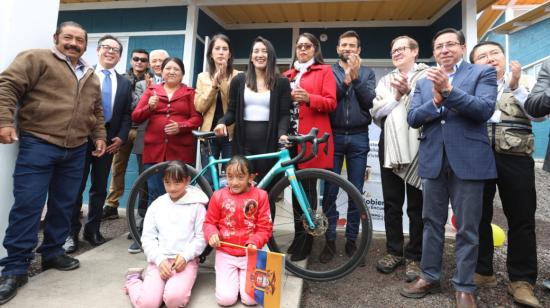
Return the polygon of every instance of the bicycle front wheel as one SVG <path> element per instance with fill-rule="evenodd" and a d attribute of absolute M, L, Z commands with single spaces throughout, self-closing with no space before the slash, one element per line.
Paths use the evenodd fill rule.
<path fill-rule="evenodd" d="M 273 226 L 273 235 L 268 244 L 272 251 L 287 253 L 286 262 L 286 269 L 302 278 L 317 281 L 326 281 L 338 279 L 350 273 L 363 262 L 368 250 L 372 235 L 372 228 L 371 217 L 362 195 L 350 182 L 333 172 L 322 169 L 304 169 L 296 172 L 296 177 L 304 189 L 310 204 L 309 216 L 315 224 L 315 228 L 310 228 L 307 218 L 293 197 L 295 193 L 290 186 L 288 178 L 283 178 L 277 182 L 269 192 L 269 196 Z M 305 260 L 300 255 L 309 255 Z"/>
<path fill-rule="evenodd" d="M 141 230 L 144 216 L 150 201 L 154 200 L 161 195 L 149 191 L 147 185 L 147 180 L 154 177 L 161 177 L 170 162 L 161 162 L 145 170 L 135 181 L 130 192 L 126 209 L 126 213 L 130 234 L 137 243 L 141 246 Z M 194 181 L 189 184 L 190 185 L 198 187 L 210 198 L 213 192 L 208 182 L 204 177 L 200 176 Z M 187 165 L 187 169 L 192 180 L 197 176 L 198 172 L 195 168 Z"/>

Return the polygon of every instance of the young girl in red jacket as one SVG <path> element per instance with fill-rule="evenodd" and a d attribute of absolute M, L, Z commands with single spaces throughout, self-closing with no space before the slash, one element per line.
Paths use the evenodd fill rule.
<path fill-rule="evenodd" d="M 245 292 L 247 259 L 245 249 L 224 245 L 221 241 L 243 246 L 261 249 L 272 235 L 272 226 L 267 193 L 253 185 L 253 176 L 250 161 L 241 156 L 234 156 L 227 164 L 226 170 L 228 186 L 215 192 L 210 200 L 205 221 L 203 227 L 205 238 L 212 247 L 217 248 L 215 260 L 216 282 L 216 300 L 219 305 L 228 306 L 235 304 L 240 292 L 241 302 L 246 305 L 253 305 L 257 303 Z"/>

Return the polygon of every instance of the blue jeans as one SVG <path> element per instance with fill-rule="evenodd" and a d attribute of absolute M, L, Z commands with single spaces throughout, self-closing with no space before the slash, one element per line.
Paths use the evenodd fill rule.
<path fill-rule="evenodd" d="M 370 149 L 369 144 L 368 132 L 348 135 L 334 134 L 334 164 L 333 171 L 340 175 L 344 159 L 346 159 L 348 180 L 362 193 L 364 181 L 365 171 L 367 164 L 367 156 Z M 328 219 L 329 224 L 326 233 L 326 239 L 332 241 L 336 239 L 336 226 L 339 215 L 335 204 L 338 192 L 336 187 L 326 182 L 325 191 L 325 195 L 323 203 L 323 210 Z M 349 200 L 348 204 L 347 219 L 345 235 L 348 240 L 355 241 L 359 230 L 360 213 L 354 203 Z"/>
<path fill-rule="evenodd" d="M 147 206 L 150 206 L 153 201 L 162 195 L 166 193 L 163 182 L 163 174 L 161 173 L 155 173 L 155 174 L 149 177 L 148 177 L 147 181 L 148 197 Z M 152 164 L 144 164 L 144 170 L 146 170 L 150 168 L 155 165 L 154 163 Z"/>
<path fill-rule="evenodd" d="M 223 158 L 228 158 L 232 157 L 232 144 L 226 136 L 222 138 L 218 138 L 211 140 L 210 145 L 212 156 L 217 160 L 220 156 Z M 201 144 L 200 153 L 201 151 L 201 164 L 203 168 L 208 164 L 208 158 L 209 154 L 207 144 L 204 140 Z M 212 179 L 210 173 L 210 171 L 206 171 L 203 175 L 208 182 L 212 185 Z"/>
<path fill-rule="evenodd" d="M 3 243 L 8 255 L 0 261 L 0 266 L 5 266 L 1 275 L 18 275 L 27 273 L 30 262 L 34 256 L 33 251 L 38 242 L 38 233 L 42 211 L 48 196 L 47 205 L 47 212 L 44 223 L 44 239 L 38 250 L 44 261 L 65 253 L 62 247 L 70 229 L 70 219 L 74 204 L 77 198 L 80 184 L 83 174 L 84 162 L 86 151 L 86 143 L 76 148 L 64 148 L 53 145 L 28 133 L 21 132 L 19 150 L 14 173 L 14 196 L 15 200 L 9 215 L 9 223 Z"/>

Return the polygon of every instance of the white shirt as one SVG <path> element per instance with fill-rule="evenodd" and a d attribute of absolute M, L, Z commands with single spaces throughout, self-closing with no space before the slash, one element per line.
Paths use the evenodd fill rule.
<path fill-rule="evenodd" d="M 270 111 L 269 109 L 270 105 L 270 91 L 262 92 L 255 92 L 247 87 L 245 87 L 244 99 L 245 103 L 244 112 L 244 121 L 269 121 L 269 117 Z"/>
<path fill-rule="evenodd" d="M 141 240 L 148 262 L 153 262 L 158 266 L 165 260 L 169 258 L 174 258 L 179 254 L 188 262 L 199 256 L 206 247 L 206 243 L 202 229 L 206 213 L 206 205 L 208 202 L 208 197 L 198 188 L 191 186 L 187 186 L 185 195 L 180 199 L 175 202 L 173 202 L 168 194 L 165 194 L 156 199 L 149 207 L 145 216 Z"/>
<path fill-rule="evenodd" d="M 112 86 L 112 90 L 111 95 L 112 96 L 111 101 L 111 110 L 112 112 L 114 106 L 117 88 L 117 77 L 116 72 L 114 68 L 112 68 L 107 70 L 111 72 L 110 77 Z M 103 85 L 103 80 L 105 79 L 105 75 L 102 71 L 106 69 L 99 64 L 96 65 L 95 72 L 98 77 L 99 77 L 100 83 L 100 87 L 104 86 Z"/>
<path fill-rule="evenodd" d="M 497 98 L 497 102 L 499 101 L 501 96 L 504 91 L 508 91 L 511 92 L 520 108 L 521 108 L 527 117 L 532 121 L 537 122 L 543 121 L 548 117 L 533 118 L 526 112 L 524 108 L 524 104 L 529 94 L 529 90 L 522 85 L 518 85 L 516 89 L 512 91 L 509 87 L 509 84 L 505 77 L 503 77 L 497 81 L 498 93 Z M 488 123 L 501 123 L 501 118 L 502 112 L 496 107 L 495 111 L 491 117 L 488 121 Z"/>

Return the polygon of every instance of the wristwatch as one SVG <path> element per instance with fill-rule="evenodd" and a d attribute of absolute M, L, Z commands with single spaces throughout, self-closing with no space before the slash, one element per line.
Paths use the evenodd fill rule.
<path fill-rule="evenodd" d="M 451 90 L 449 88 L 445 88 L 447 89 L 443 89 L 440 93 L 441 95 L 444 99 L 448 98 L 449 94 L 450 96 Z"/>

